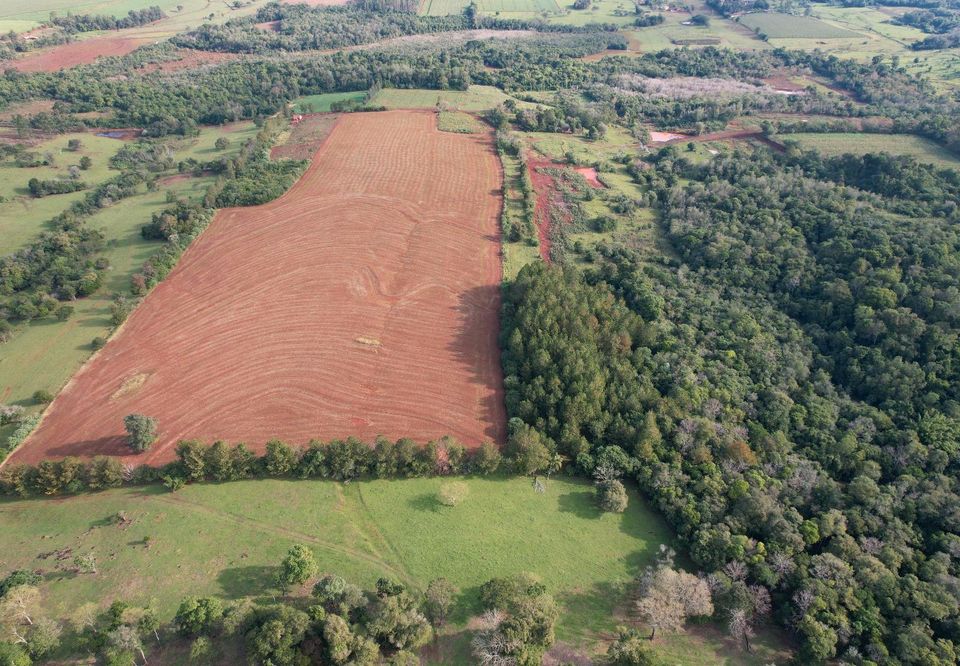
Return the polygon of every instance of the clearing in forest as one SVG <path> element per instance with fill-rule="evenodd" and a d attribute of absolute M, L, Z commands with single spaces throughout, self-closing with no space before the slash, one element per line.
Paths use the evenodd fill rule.
<path fill-rule="evenodd" d="M 12 457 L 15 463 L 67 456 L 127 455 L 122 418 L 137 411 L 159 420 L 159 439 L 151 451 L 130 461 L 158 464 L 173 459 L 175 443 L 184 438 L 242 440 L 259 449 L 272 436 L 299 443 L 312 438 L 406 436 L 422 441 L 449 433 L 472 447 L 487 439 L 503 441 L 505 421 L 498 350 L 500 169 L 490 136 L 438 132 L 432 112 L 388 112 L 343 115 L 299 182 L 282 198 L 261 207 L 221 210 L 207 231 L 187 250 L 177 268 L 146 299 L 104 349 L 87 364 L 54 401 L 39 428 Z M 135 391 L 121 391 L 132 378 L 144 378 Z"/>

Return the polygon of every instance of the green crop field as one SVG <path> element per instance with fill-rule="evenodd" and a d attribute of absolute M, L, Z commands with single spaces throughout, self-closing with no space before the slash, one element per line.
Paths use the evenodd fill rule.
<path fill-rule="evenodd" d="M 816 39 L 827 39 L 856 37 L 858 33 L 810 17 L 776 13 L 754 13 L 741 16 L 738 22 L 760 33 L 766 34 L 770 39 L 785 38 Z"/>
<path fill-rule="evenodd" d="M 478 611 L 477 587 L 490 578 L 528 570 L 538 575 L 560 604 L 563 613 L 557 639 L 571 644 L 593 646 L 613 630 L 615 608 L 622 603 L 625 588 L 653 557 L 658 546 L 672 539 L 664 525 L 635 494 L 623 515 L 600 513 L 588 483 L 558 478 L 549 481 L 543 495 L 532 490 L 529 479 L 466 479 L 470 494 L 456 507 L 441 506 L 435 499 L 441 478 L 394 481 L 335 482 L 266 480 L 189 486 L 174 494 L 158 486 L 116 490 L 58 500 L 0 501 L 0 530 L 8 535 L 0 559 L 2 569 L 26 568 L 43 570 L 42 600 L 49 613 L 64 618 L 87 600 L 104 606 L 117 599 L 145 603 L 154 598 L 163 619 L 170 619 L 180 599 L 192 594 L 214 595 L 226 600 L 273 597 L 273 573 L 282 555 L 295 542 L 312 548 L 323 572 L 331 572 L 368 587 L 387 574 L 422 590 L 433 577 L 446 577 L 463 591 L 452 617 L 449 640 L 463 650 L 466 620 Z M 708 632 L 663 640 L 661 648 L 680 664 L 717 663 L 728 646 Z M 72 554 L 93 552 L 99 568 L 96 575 L 74 575 L 47 554 L 66 549 Z M 774 656 L 762 641 L 756 658 Z M 110 520 L 122 512 L 128 521 L 118 525 Z"/>
<path fill-rule="evenodd" d="M 927 139 L 911 135 L 894 135 L 863 133 L 799 133 L 782 135 L 782 140 L 795 141 L 802 147 L 815 149 L 827 155 L 839 155 L 847 153 L 858 154 L 885 152 L 896 155 L 909 155 L 921 162 L 933 164 L 938 167 L 945 167 L 960 169 L 960 160 L 941 146 Z"/>

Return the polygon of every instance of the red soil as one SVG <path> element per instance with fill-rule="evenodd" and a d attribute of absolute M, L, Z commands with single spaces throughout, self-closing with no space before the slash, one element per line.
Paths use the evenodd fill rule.
<path fill-rule="evenodd" d="M 124 457 L 127 462 L 157 464 L 173 459 L 175 443 L 183 438 L 242 440 L 259 449 L 272 436 L 293 442 L 357 435 L 370 442 L 377 434 L 425 441 L 448 433 L 473 447 L 485 439 L 504 441 L 505 413 L 497 342 L 500 278 L 498 217 L 502 176 L 490 136 L 438 132 L 433 112 L 392 112 L 343 115 L 300 181 L 279 200 L 259 207 L 222 210 L 176 268 L 138 307 L 120 331 L 75 377 L 55 400 L 36 432 L 12 457 L 14 464 L 64 456 L 125 455 L 122 419 L 128 413 L 141 412 L 158 418 L 160 438 L 148 454 Z"/>
<path fill-rule="evenodd" d="M 599 180 L 596 169 L 592 167 L 578 167 L 573 170 L 582 175 L 589 185 L 594 188 L 601 189 L 605 187 Z"/>
<path fill-rule="evenodd" d="M 332 130 L 338 118 L 338 114 L 325 113 L 302 115 L 300 120 L 294 124 L 287 139 L 283 145 L 272 147 L 270 155 L 271 159 L 287 158 L 301 160 L 310 159 L 320 147 Z"/>
<path fill-rule="evenodd" d="M 98 57 L 126 55 L 151 40 L 147 38 L 121 37 L 107 37 L 92 38 L 57 46 L 50 49 L 30 53 L 26 56 L 2 65 L 3 68 L 12 68 L 22 72 L 51 72 L 80 65 L 93 63 Z"/>
<path fill-rule="evenodd" d="M 558 201 L 560 195 L 557 193 L 553 177 L 544 171 L 551 168 L 561 169 L 567 166 L 547 160 L 528 159 L 527 163 L 531 179 L 537 194 L 537 203 L 535 209 L 535 218 L 538 234 L 540 253 L 542 259 L 549 264 L 551 247 L 550 236 L 550 228 L 551 222 L 549 213 L 551 201 Z M 596 169 L 591 167 L 577 167 L 573 170 L 581 174 L 593 188 L 604 188 L 603 184 L 598 179 Z"/>

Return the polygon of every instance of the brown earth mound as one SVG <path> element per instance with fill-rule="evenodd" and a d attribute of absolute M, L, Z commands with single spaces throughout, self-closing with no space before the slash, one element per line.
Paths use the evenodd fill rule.
<path fill-rule="evenodd" d="M 500 267 L 498 222 L 502 176 L 490 136 L 438 132 L 433 112 L 395 112 L 343 115 L 301 180 L 281 199 L 260 207 L 224 210 L 186 253 L 177 268 L 146 299 L 116 336 L 81 370 L 53 403 L 38 429 L 12 457 L 14 463 L 68 456 L 125 455 L 122 417 L 136 411 L 158 418 L 160 438 L 148 454 L 127 458 L 129 462 L 159 463 L 173 459 L 176 441 L 187 438 L 242 440 L 259 449 L 272 436 L 299 443 L 311 438 L 409 436 L 421 442 L 448 433 L 473 447 L 485 439 L 504 440 L 505 418 L 497 341 Z"/>

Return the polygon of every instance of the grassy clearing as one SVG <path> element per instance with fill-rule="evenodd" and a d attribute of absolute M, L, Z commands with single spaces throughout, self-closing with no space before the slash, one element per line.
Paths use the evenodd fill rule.
<path fill-rule="evenodd" d="M 442 507 L 435 498 L 441 479 L 349 483 L 274 480 L 190 486 L 173 495 L 158 487 L 120 490 L 63 500 L 31 500 L 0 503 L 0 529 L 11 535 L 3 552 L 2 568 L 44 569 L 44 600 L 50 613 L 63 617 L 87 600 L 106 604 L 117 598 L 145 602 L 155 597 L 164 615 L 170 616 L 183 596 L 206 593 L 229 599 L 270 595 L 275 564 L 292 543 L 303 542 L 314 550 L 323 571 L 334 572 L 370 587 L 385 572 L 422 589 L 433 578 L 444 575 L 465 592 L 453 620 L 461 624 L 478 611 L 478 585 L 492 577 L 528 570 L 538 574 L 571 614 L 560 625 L 561 640 L 589 641 L 612 627 L 614 610 L 623 589 L 671 536 L 663 524 L 636 496 L 624 515 L 602 514 L 596 509 L 591 487 L 582 481 L 552 479 L 545 494 L 534 493 L 527 479 L 468 479 L 469 495 L 458 507 Z M 56 561 L 38 556 L 64 548 L 97 554 L 99 573 L 95 576 L 73 576 L 59 569 Z M 110 517 L 122 511 L 133 523 L 126 527 L 107 524 Z"/>
<path fill-rule="evenodd" d="M 835 26 L 812 17 L 791 15 L 773 12 L 747 14 L 739 18 L 739 22 L 751 29 L 763 34 L 772 39 L 783 38 L 818 39 L 848 38 L 857 36 L 856 32 Z"/>
<path fill-rule="evenodd" d="M 361 102 L 367 93 L 361 92 L 330 93 L 307 96 L 300 98 L 293 103 L 293 111 L 296 113 L 325 113 L 331 111 L 331 104 L 342 101 L 350 101 Z"/>
<path fill-rule="evenodd" d="M 960 168 L 960 161 L 943 147 L 927 139 L 911 135 L 896 135 L 861 133 L 799 133 L 781 135 L 782 140 L 795 141 L 802 147 L 815 149 L 826 155 L 839 155 L 847 153 L 858 154 L 885 152 L 896 155 L 909 155 L 922 162 L 945 168 Z"/>
<path fill-rule="evenodd" d="M 483 126 L 472 116 L 466 113 L 453 111 L 441 111 L 438 115 L 438 129 L 442 131 L 456 133 L 478 133 L 483 131 Z"/>
<path fill-rule="evenodd" d="M 49 153 L 54 159 L 53 166 L 21 168 L 9 161 L 0 163 L 0 196 L 4 201 L 0 205 L 0 254 L 11 253 L 23 247 L 38 233 L 44 229 L 43 223 L 83 196 L 83 192 L 49 196 L 38 199 L 32 197 L 26 186 L 31 178 L 45 179 L 68 178 L 70 165 L 77 165 L 83 156 L 90 157 L 93 163 L 90 169 L 81 173 L 81 179 L 91 188 L 116 174 L 109 169 L 108 160 L 121 145 L 117 140 L 96 136 L 90 133 L 71 133 L 58 136 L 30 149 L 41 157 Z M 82 148 L 75 152 L 66 150 L 70 139 L 79 139 L 82 143 Z"/>
<path fill-rule="evenodd" d="M 174 495 L 159 487 L 123 489 L 59 500 L 0 501 L 0 528 L 8 533 L 0 567 L 42 569 L 44 605 L 49 614 L 62 618 L 90 599 L 104 606 L 117 599 L 146 603 L 153 598 L 164 620 L 171 618 L 181 598 L 193 594 L 218 596 L 226 600 L 273 598 L 273 573 L 281 557 L 293 543 L 304 543 L 313 550 L 323 572 L 334 572 L 369 588 L 385 573 L 422 590 L 431 579 L 444 575 L 463 591 L 430 663 L 470 663 L 468 619 L 478 612 L 478 587 L 489 578 L 527 570 L 539 575 L 562 608 L 557 640 L 593 651 L 601 649 L 617 623 L 629 622 L 623 591 L 652 559 L 659 544 L 671 541 L 669 531 L 635 494 L 624 515 L 604 514 L 596 509 L 592 488 L 584 481 L 559 478 L 549 481 L 544 495 L 535 493 L 525 478 L 491 479 L 470 478 L 468 497 L 457 507 L 442 507 L 435 497 L 442 479 L 351 482 L 266 480 L 189 486 Z M 691 633 L 661 638 L 653 646 L 673 664 L 735 663 L 762 664 L 783 658 L 772 638 L 762 632 L 754 656 L 741 653 L 710 626 L 693 628 Z M 94 552 L 98 566 L 97 575 L 74 575 L 68 571 L 73 554 Z M 47 553 L 71 549 L 63 565 Z M 128 520 L 122 527 L 110 519 L 122 511 Z"/>
<path fill-rule="evenodd" d="M 481 111 L 494 108 L 511 97 L 496 87 L 475 85 L 464 91 L 443 91 L 419 89 L 384 89 L 377 93 L 369 103 L 373 106 L 383 106 L 389 109 L 430 109 L 442 104 L 449 108 L 467 111 Z M 517 101 L 519 107 L 534 107 L 535 105 Z"/>

